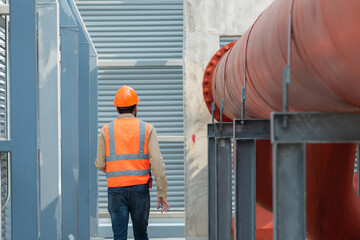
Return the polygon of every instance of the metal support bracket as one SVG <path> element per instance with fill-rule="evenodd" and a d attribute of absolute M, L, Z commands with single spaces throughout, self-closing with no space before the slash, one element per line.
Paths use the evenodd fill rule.
<path fill-rule="evenodd" d="M 286 113 L 272 113 L 271 118 L 271 140 L 273 144 L 273 184 L 274 240 L 280 240 L 291 239 L 300 240 L 304 240 L 306 236 L 306 148 L 306 143 L 343 143 L 358 142 L 360 139 L 360 130 L 353 127 L 360 125 L 360 114 L 336 113 Z"/>
<path fill-rule="evenodd" d="M 265 120 L 259 119 L 254 120 L 248 119 L 236 119 L 234 122 L 234 146 L 235 186 L 235 239 L 238 240 L 243 239 L 256 240 L 256 140 L 261 139 L 270 139 L 270 120 Z"/>
<path fill-rule="evenodd" d="M 223 122 L 223 116 L 224 102 L 224 98 L 221 99 L 220 108 L 220 122 Z"/>
<path fill-rule="evenodd" d="M 283 71 L 283 111 L 286 112 L 288 111 L 288 91 L 290 82 L 290 78 L 291 70 L 290 66 L 286 66 Z"/>
<path fill-rule="evenodd" d="M 342 113 L 293 113 L 272 113 L 271 118 L 271 137 L 272 143 L 301 143 L 305 142 L 312 143 L 343 143 L 356 142 L 360 140 L 360 129 L 352 126 L 359 126 L 360 122 L 360 114 Z M 287 122 L 287 126 L 283 128 L 283 121 L 285 118 Z"/>
<path fill-rule="evenodd" d="M 256 139 L 270 139 L 270 120 L 263 120 L 238 119 L 231 123 L 217 123 L 208 125 L 208 159 L 209 181 L 209 240 L 222 239 L 231 239 L 232 213 L 232 203 L 231 168 L 231 142 L 233 138 L 236 139 L 234 145 L 236 186 L 235 184 L 235 207 L 236 205 L 235 219 L 236 223 L 235 232 L 236 239 L 251 239 L 255 240 L 256 234 Z"/>
<path fill-rule="evenodd" d="M 241 118 L 244 119 L 245 117 L 245 109 L 246 93 L 246 79 L 245 82 L 244 86 L 241 90 Z"/>
<path fill-rule="evenodd" d="M 235 127 L 234 128 L 234 138 L 237 139 L 246 139 L 244 140 L 251 139 L 255 140 L 260 139 L 270 139 L 270 120 L 266 119 L 235 119 L 234 122 Z"/>

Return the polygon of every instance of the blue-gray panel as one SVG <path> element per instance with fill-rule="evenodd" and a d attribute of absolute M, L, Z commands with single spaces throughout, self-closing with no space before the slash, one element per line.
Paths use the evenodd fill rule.
<path fill-rule="evenodd" d="M 90 160 L 89 141 L 90 135 L 89 128 L 90 130 L 89 121 L 89 99 L 90 95 L 89 88 L 89 73 L 89 43 L 79 41 L 78 49 L 79 57 L 79 154 L 79 187 L 79 202 L 82 203 L 79 207 L 79 229 L 80 239 L 90 239 L 90 228 L 89 224 L 90 214 L 90 184 L 89 180 L 90 175 L 90 171 L 89 158 Z"/>
<path fill-rule="evenodd" d="M 182 58 L 183 26 L 183 2 L 178 0 L 174 1 L 165 0 L 149 1 L 136 1 L 126 0 L 117 2 L 105 1 L 81 1 L 77 2 L 79 9 L 88 29 L 90 35 L 99 54 L 99 59 L 160 59 L 165 60 Z"/>
<path fill-rule="evenodd" d="M 79 28 L 78 37 L 79 35 L 78 50 L 78 57 L 79 61 L 78 65 L 79 77 L 79 154 L 79 202 L 82 204 L 79 204 L 79 239 L 88 239 L 97 235 L 92 215 L 93 211 L 92 196 L 91 194 L 97 186 L 93 184 L 93 181 L 89 181 L 90 177 L 94 177 L 92 174 L 94 166 L 89 162 L 93 162 L 94 156 L 92 148 L 96 147 L 93 144 L 93 137 L 97 132 L 92 123 L 97 120 L 92 119 L 94 107 L 90 106 L 97 97 L 93 97 L 93 87 L 91 83 L 93 80 L 93 75 L 91 72 L 94 66 L 93 58 L 96 54 L 92 41 L 89 35 L 78 10 L 73 0 L 67 0 L 70 8 Z"/>
<path fill-rule="evenodd" d="M 61 185 L 62 201 L 62 218 L 67 220 L 62 222 L 62 239 L 65 239 L 72 235 L 75 239 L 79 239 L 79 224 L 78 220 L 79 208 L 79 197 L 78 193 L 79 183 L 79 126 L 78 122 L 79 118 L 79 106 L 78 102 L 79 92 L 78 86 L 79 82 L 78 77 L 78 27 L 67 3 L 66 0 L 59 0 L 60 21 L 61 53 L 61 113 L 62 111 L 61 120 L 61 175 L 62 181 Z"/>
<path fill-rule="evenodd" d="M 89 99 L 90 109 L 89 113 L 90 119 L 89 125 L 91 130 L 89 137 L 90 149 L 90 162 L 89 160 L 90 170 L 90 237 L 98 236 L 98 175 L 98 171 L 94 164 L 93 165 L 93 160 L 96 159 L 97 151 L 96 147 L 98 140 L 98 130 L 97 132 L 98 124 L 98 110 L 97 106 L 98 100 L 98 75 L 97 56 L 94 52 L 90 51 L 89 67 L 90 73 L 89 85 L 90 97 Z"/>
<path fill-rule="evenodd" d="M 38 207 L 39 199 L 39 178 L 38 173 L 39 165 L 37 147 L 37 113 L 36 109 L 37 101 L 37 51 L 36 20 L 35 1 L 30 1 L 12 0 L 10 6 L 10 11 L 11 19 L 10 24 L 11 32 L 9 32 L 10 48 L 9 52 L 11 84 L 10 93 L 10 108 L 14 111 L 10 111 L 11 127 L 10 131 L 13 143 L 11 173 L 11 214 L 12 222 L 11 231 L 12 239 L 39 239 L 39 211 Z M 19 99 L 26 99 L 26 106 L 24 109 L 24 102 Z"/>

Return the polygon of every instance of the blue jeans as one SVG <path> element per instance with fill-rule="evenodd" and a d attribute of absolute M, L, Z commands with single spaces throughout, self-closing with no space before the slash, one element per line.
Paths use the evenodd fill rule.
<path fill-rule="evenodd" d="M 149 190 L 147 186 L 141 185 L 133 185 L 135 186 L 124 187 L 120 187 L 108 188 L 108 210 L 110 214 L 114 236 L 114 240 L 127 240 L 127 234 L 129 217 L 129 213 L 130 213 L 133 225 L 133 231 L 135 240 L 148 240 L 147 230 L 150 207 L 150 199 Z"/>

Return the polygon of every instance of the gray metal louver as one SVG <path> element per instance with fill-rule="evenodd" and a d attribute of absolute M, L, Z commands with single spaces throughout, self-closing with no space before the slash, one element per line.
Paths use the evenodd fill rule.
<path fill-rule="evenodd" d="M 183 19 L 183 10 L 182 1 L 160 0 L 150 1 L 127 0 L 123 1 L 104 2 L 102 1 L 77 2 L 79 9 L 99 55 L 99 60 L 108 59 L 161 59 L 165 60 L 182 58 Z"/>
<path fill-rule="evenodd" d="M 153 124 L 157 131 L 158 135 L 163 136 L 183 136 L 183 102 L 182 67 L 121 67 L 117 68 L 99 68 L 99 84 L 98 88 L 99 96 L 98 100 L 99 108 L 99 129 L 106 123 L 113 120 L 117 115 L 115 108 L 112 104 L 116 91 L 123 85 L 129 85 L 136 90 L 141 100 L 138 106 L 138 117 Z"/>
<path fill-rule="evenodd" d="M 7 29 L 6 31 L 7 20 L 5 16 L 0 16 L 0 138 L 5 139 L 8 137 L 7 132 Z M 1 165 L 0 163 L 1 171 L 1 208 L 9 202 L 10 193 L 9 184 L 9 166 L 8 162 L 9 154 L 4 152 L 0 156 Z M 9 221 L 9 208 L 5 208 L 1 212 L 1 219 L 2 239 L 7 239 L 8 233 L 7 234 L 8 229 L 7 226 L 10 222 Z"/>
<path fill-rule="evenodd" d="M 229 43 L 234 42 L 232 41 L 236 41 L 242 36 L 220 36 L 219 43 L 220 41 L 220 48 L 221 48 Z"/>

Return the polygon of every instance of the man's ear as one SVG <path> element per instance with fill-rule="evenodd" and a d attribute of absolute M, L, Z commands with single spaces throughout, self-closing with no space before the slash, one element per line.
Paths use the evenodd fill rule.
<path fill-rule="evenodd" d="M 136 117 L 137 115 L 137 105 L 135 105 L 135 107 L 132 113 L 132 115 Z"/>

